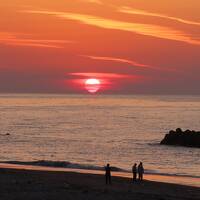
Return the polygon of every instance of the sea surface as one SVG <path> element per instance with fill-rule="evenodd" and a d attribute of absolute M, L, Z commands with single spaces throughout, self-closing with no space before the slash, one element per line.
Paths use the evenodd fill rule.
<path fill-rule="evenodd" d="M 46 164 L 59 163 L 58 161 L 64 161 L 68 163 L 68 167 L 75 167 L 93 169 L 99 169 L 109 162 L 111 165 L 124 170 L 131 170 L 132 165 L 137 162 L 143 161 L 146 172 L 150 173 L 194 177 L 200 177 L 200 149 L 194 148 L 163 146 L 159 145 L 159 143 L 167 132 L 172 129 L 180 128 L 184 129 L 200 130 L 200 96 L 170 96 L 114 95 L 74 95 L 30 94 L 0 94 L 0 162 L 8 161 L 29 162 L 44 160 Z"/>

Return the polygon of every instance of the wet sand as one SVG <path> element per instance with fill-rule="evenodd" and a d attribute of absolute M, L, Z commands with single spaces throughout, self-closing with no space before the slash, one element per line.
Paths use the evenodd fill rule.
<path fill-rule="evenodd" d="M 100 170 L 79 169 L 71 168 L 57 167 L 41 166 L 35 165 L 13 164 L 0 162 L 0 168 L 9 169 L 20 169 L 27 170 L 46 171 L 53 171 L 58 172 L 56 171 L 65 172 L 76 172 L 85 174 L 89 174 L 104 175 L 104 172 Z M 171 176 L 167 175 L 149 174 L 145 174 L 145 179 L 151 181 L 161 182 L 170 183 L 176 184 L 183 185 L 191 186 L 200 187 L 200 178 L 189 177 L 185 176 Z M 115 172 L 117 171 L 113 172 L 112 173 L 113 176 L 128 178 L 132 178 L 132 173 L 124 172 Z"/>
<path fill-rule="evenodd" d="M 132 184 L 130 178 L 124 177 L 112 177 L 112 185 L 106 186 L 103 174 L 93 174 L 68 171 L 48 170 L 30 169 L 23 169 L 15 166 L 11 167 L 0 167 L 0 199 L 3 200 L 42 200 L 62 200 L 66 199 L 71 200 L 85 200 L 83 199 L 92 200 L 96 199 L 111 200 L 117 200 L 119 199 L 124 200 L 129 199 L 140 200 L 154 200 L 152 199 L 161 200 L 196 200 L 200 198 L 200 187 L 185 186 L 176 184 L 147 181 L 139 182 Z"/>

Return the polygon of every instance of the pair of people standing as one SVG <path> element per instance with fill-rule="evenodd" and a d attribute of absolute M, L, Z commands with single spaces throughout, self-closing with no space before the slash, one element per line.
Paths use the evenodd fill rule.
<path fill-rule="evenodd" d="M 133 178 L 133 182 L 137 180 L 137 175 L 138 173 L 138 178 L 141 182 L 143 179 L 144 169 L 143 164 L 141 161 L 140 163 L 137 168 L 137 163 L 134 164 L 132 168 Z"/>
<path fill-rule="evenodd" d="M 137 179 L 137 173 L 139 176 L 139 180 L 142 181 L 143 179 L 144 169 L 143 164 L 141 161 L 139 165 L 138 166 L 138 168 L 136 162 L 132 168 L 133 177 L 133 181 L 136 181 Z M 107 164 L 106 168 L 105 166 L 105 174 L 106 180 L 106 184 L 111 184 L 111 169 L 110 164 Z"/>

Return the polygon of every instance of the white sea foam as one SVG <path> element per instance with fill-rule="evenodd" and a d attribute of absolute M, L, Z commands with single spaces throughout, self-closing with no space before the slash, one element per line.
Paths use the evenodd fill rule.
<path fill-rule="evenodd" d="M 97 170 L 104 171 L 106 167 L 102 166 L 98 166 L 83 164 L 73 163 L 65 161 L 50 161 L 40 160 L 38 161 L 31 161 L 27 162 L 19 161 L 8 161 L 0 162 L 1 163 L 18 165 L 37 166 L 51 167 L 60 168 L 78 169 L 93 170 Z M 160 173 L 160 172 L 155 170 L 145 169 L 145 174 L 159 175 L 168 176 L 186 177 L 191 178 L 200 178 L 200 176 L 192 176 L 185 174 L 178 174 Z M 131 173 L 131 171 L 113 166 L 111 166 L 111 170 L 114 172 L 127 172 Z"/>

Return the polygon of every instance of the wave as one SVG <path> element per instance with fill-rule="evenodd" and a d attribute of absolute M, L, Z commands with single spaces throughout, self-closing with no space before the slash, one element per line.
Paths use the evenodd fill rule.
<path fill-rule="evenodd" d="M 36 161 L 0 161 L 0 163 L 12 164 L 23 165 L 37 166 L 52 167 L 66 168 L 73 169 L 80 169 L 91 170 L 95 170 L 104 171 L 105 169 L 105 167 L 96 166 L 94 165 L 82 164 L 74 163 L 66 161 L 53 161 L 43 160 L 40 160 Z M 155 170 L 146 169 L 145 172 L 145 174 L 153 175 L 170 176 L 181 177 L 196 178 L 200 178 L 200 176 L 196 176 L 185 174 L 164 173 Z M 115 172 L 122 172 L 131 173 L 131 171 L 129 170 L 123 169 L 118 167 L 112 166 L 111 169 Z"/>
<path fill-rule="evenodd" d="M 27 161 L 29 162 L 21 161 L 1 161 L 0 163 L 12 164 L 23 165 L 37 166 L 52 167 L 66 168 L 77 169 L 95 170 L 103 171 L 106 168 L 104 167 L 97 166 L 93 165 L 83 164 L 73 163 L 65 161 L 52 161 L 44 160 L 40 160 L 38 161 Z M 127 172 L 129 171 L 116 167 L 111 167 L 112 171 L 117 172 Z"/>
<path fill-rule="evenodd" d="M 165 173 L 154 170 L 145 170 L 145 173 L 151 175 L 158 175 L 163 176 L 178 177 L 193 178 L 200 178 L 200 176 L 196 175 L 183 174 L 179 173 L 181 174 L 173 173 Z"/>

